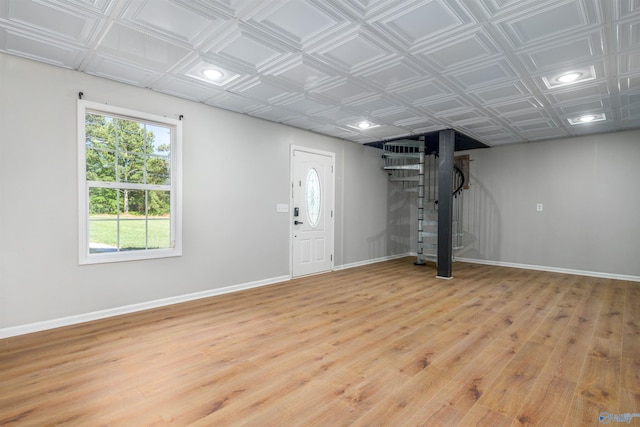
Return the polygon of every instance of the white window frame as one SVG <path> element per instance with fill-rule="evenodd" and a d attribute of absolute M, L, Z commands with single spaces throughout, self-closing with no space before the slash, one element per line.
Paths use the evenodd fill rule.
<path fill-rule="evenodd" d="M 79 99 L 78 104 L 78 191 L 79 213 L 79 261 L 80 265 L 173 257 L 182 255 L 182 125 L 182 121 L 174 119 Z M 171 165 L 171 181 L 170 185 L 171 199 L 170 225 L 171 239 L 171 247 L 167 248 L 95 253 L 90 253 L 89 242 L 89 191 L 90 185 L 86 177 L 86 131 L 85 126 L 87 113 L 93 113 L 170 127 L 172 136 L 170 157 Z M 102 187 L 122 188 L 121 183 L 100 182 Z M 150 186 L 145 187 L 140 184 L 140 189 L 155 189 Z M 128 185 L 128 187 L 136 187 L 139 185 Z"/>

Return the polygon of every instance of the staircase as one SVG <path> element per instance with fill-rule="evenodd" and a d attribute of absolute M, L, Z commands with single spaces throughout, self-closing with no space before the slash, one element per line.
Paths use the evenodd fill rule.
<path fill-rule="evenodd" d="M 388 172 L 390 181 L 402 183 L 404 191 L 409 195 L 415 196 L 418 210 L 417 219 L 417 259 L 415 264 L 422 265 L 427 260 L 437 262 L 438 210 L 437 190 L 438 186 L 438 154 L 434 152 L 426 153 L 424 141 L 412 140 L 398 140 L 385 143 L 383 147 L 384 170 Z M 452 191 L 453 196 L 452 233 L 454 256 L 456 251 L 463 248 L 462 243 L 463 231 L 462 226 L 463 190 L 465 183 L 465 178 L 459 165 L 454 165 L 454 187 Z"/>

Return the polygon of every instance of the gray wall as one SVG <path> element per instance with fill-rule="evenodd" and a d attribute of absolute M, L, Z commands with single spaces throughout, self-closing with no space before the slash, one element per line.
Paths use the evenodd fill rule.
<path fill-rule="evenodd" d="M 640 277 L 640 192 L 637 187 L 640 180 L 640 130 L 495 147 L 467 152 L 473 160 L 470 165 L 471 187 L 465 194 L 465 249 L 457 255 L 464 258 Z M 543 212 L 536 212 L 537 203 L 543 203 Z"/>
<path fill-rule="evenodd" d="M 336 187 L 335 266 L 355 264 L 409 250 L 391 243 L 385 235 L 390 213 L 386 210 L 387 182 L 381 166 L 378 150 L 246 116 L 72 71 L 0 54 L 0 334 L 3 329 L 189 294 L 289 276 L 289 215 L 276 212 L 276 204 L 289 202 L 289 150 L 291 144 L 330 151 L 336 153 Z M 87 100 L 107 103 L 130 109 L 176 118 L 183 114 L 183 257 L 155 260 L 78 266 L 78 249 L 76 101 L 80 90 Z"/>

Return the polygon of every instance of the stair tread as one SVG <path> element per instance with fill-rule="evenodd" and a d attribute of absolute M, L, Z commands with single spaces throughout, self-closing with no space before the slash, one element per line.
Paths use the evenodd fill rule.
<path fill-rule="evenodd" d="M 384 166 L 383 169 L 386 170 L 419 170 L 420 166 L 420 164 L 410 164 L 406 165 L 394 165 Z"/>

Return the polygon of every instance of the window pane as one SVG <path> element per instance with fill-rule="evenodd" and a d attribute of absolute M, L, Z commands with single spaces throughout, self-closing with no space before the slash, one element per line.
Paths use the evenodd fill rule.
<path fill-rule="evenodd" d="M 171 209 L 171 204 L 170 191 L 148 191 L 148 215 L 151 217 L 156 217 L 169 218 L 170 213 Z"/>
<path fill-rule="evenodd" d="M 125 251 L 146 249 L 146 218 L 136 219 L 128 217 L 130 218 L 121 218 L 119 222 L 120 240 L 120 250 Z"/>
<path fill-rule="evenodd" d="M 122 189 L 119 190 L 120 194 L 119 212 L 121 218 L 124 218 L 134 216 L 138 217 L 140 216 L 144 217 L 146 214 L 146 190 L 138 190 Z"/>
<path fill-rule="evenodd" d="M 321 208 L 321 204 L 322 200 L 319 176 L 317 170 L 312 167 L 308 172 L 306 181 L 305 196 L 308 218 L 311 227 L 316 228 L 320 220 Z"/>
<path fill-rule="evenodd" d="M 143 154 L 139 154 L 127 152 L 118 152 L 118 182 L 137 183 L 144 183 L 145 158 Z"/>
<path fill-rule="evenodd" d="M 96 253 L 113 252 L 117 251 L 117 220 L 115 215 L 98 215 L 89 217 L 89 253 Z"/>
<path fill-rule="evenodd" d="M 150 217 L 148 223 L 148 246 L 150 249 L 163 248 L 171 248 L 170 222 L 170 218 L 168 217 Z"/>
<path fill-rule="evenodd" d="M 147 183 L 149 184 L 170 185 L 170 164 L 168 156 L 151 156 L 147 158 L 146 168 L 147 166 Z"/>
<path fill-rule="evenodd" d="M 117 190 L 106 188 L 89 188 L 89 216 L 104 215 L 116 215 L 118 208 L 118 195 Z"/>
<path fill-rule="evenodd" d="M 148 154 L 160 154 L 169 158 L 171 147 L 171 128 L 148 124 L 147 127 L 147 136 L 148 140 L 147 151 Z"/>
<path fill-rule="evenodd" d="M 87 148 L 86 153 L 86 179 L 89 181 L 98 181 L 115 182 L 115 153 L 105 150 Z"/>
<path fill-rule="evenodd" d="M 123 119 L 117 119 L 118 145 L 119 152 L 145 153 L 146 135 L 145 124 Z"/>

